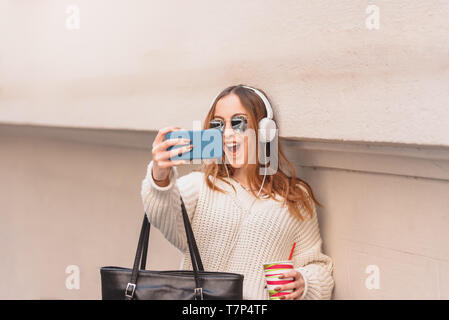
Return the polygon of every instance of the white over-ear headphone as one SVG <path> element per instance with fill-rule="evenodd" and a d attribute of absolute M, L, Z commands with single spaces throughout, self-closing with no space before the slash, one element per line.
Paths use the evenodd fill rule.
<path fill-rule="evenodd" d="M 242 85 L 242 87 L 249 89 L 256 93 L 260 97 L 264 103 L 267 113 L 267 117 L 262 118 L 258 123 L 259 131 L 259 141 L 263 143 L 267 143 L 273 141 L 276 135 L 276 124 L 273 118 L 273 113 L 272 108 L 270 103 L 264 94 L 259 90 L 249 86 Z"/>
<path fill-rule="evenodd" d="M 266 96 L 262 92 L 255 88 L 248 86 L 242 85 L 240 86 L 251 90 L 257 94 L 262 100 L 266 109 L 267 116 L 263 118 L 258 122 L 259 132 L 259 141 L 263 143 L 267 143 L 273 141 L 276 135 L 276 124 L 273 118 L 273 111 L 270 103 Z M 214 98 L 209 109 L 212 107 L 220 93 Z"/>
<path fill-rule="evenodd" d="M 259 131 L 259 141 L 263 143 L 267 143 L 273 141 L 276 136 L 276 124 L 273 119 L 273 113 L 272 108 L 270 103 L 264 94 L 259 90 L 249 86 L 242 85 L 240 86 L 251 90 L 257 94 L 261 98 L 264 103 L 267 113 L 267 117 L 262 118 L 258 123 Z M 262 183 L 257 196 L 259 196 L 264 184 L 266 176 L 266 166 L 265 168 L 264 175 Z M 212 100 L 211 108 L 220 94 L 220 93 Z M 229 179 L 230 179 L 226 163 L 224 166 L 226 170 Z M 255 199 L 254 200 L 250 208 L 251 208 L 254 203 Z M 265 157 L 265 151 L 264 154 Z"/>

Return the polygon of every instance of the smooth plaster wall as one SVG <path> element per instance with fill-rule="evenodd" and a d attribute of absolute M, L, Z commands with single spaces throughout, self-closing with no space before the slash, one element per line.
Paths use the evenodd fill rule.
<path fill-rule="evenodd" d="M 374 142 L 401 143 L 449 146 L 449 2 L 432 0 L 364 1 L 221 1 L 130 1 L 0 0 L 0 122 L 100 129 L 108 136 L 108 128 L 155 131 L 165 126 L 176 125 L 189 128 L 194 120 L 203 120 L 213 96 L 230 84 L 244 83 L 265 89 L 272 101 L 281 136 L 304 140 L 339 141 L 349 145 L 349 141 Z M 142 215 L 140 184 L 152 153 L 141 148 L 122 147 L 55 140 L 51 137 L 16 136 L 0 133 L 0 187 L 0 249 L 1 299 L 100 299 L 99 267 L 105 265 L 131 266 Z M 309 165 L 300 171 L 327 208 L 319 209 L 325 251 L 335 259 L 335 299 L 449 298 L 448 199 L 447 156 L 422 157 L 423 149 L 415 157 L 399 152 L 385 158 L 356 151 L 345 152 L 331 147 L 326 154 L 298 148 L 291 154 L 293 160 L 303 159 Z M 156 230 L 152 233 L 149 260 L 151 269 L 178 269 L 181 256 Z M 81 290 L 67 290 L 65 268 L 72 263 L 81 267 Z M 368 265 L 377 265 L 380 271 L 380 290 L 368 290 L 365 284 Z M 366 29 L 367 6 L 376 4 L 380 10 L 380 29 Z M 65 25 L 73 14 L 70 8 L 75 3 L 80 11 L 80 29 L 70 30 Z M 389 148 L 401 150 L 401 146 L 391 144 Z M 91 133 L 80 132 L 85 138 Z"/>
<path fill-rule="evenodd" d="M 150 149 L 77 142 L 29 134 L 7 134 L 0 130 L 2 153 L 0 160 L 0 201 L 1 205 L 0 228 L 0 299 L 101 299 L 99 267 L 110 265 L 132 267 L 143 211 L 140 194 L 141 183 L 152 155 Z M 349 170 L 332 166 L 332 160 L 342 168 L 341 156 L 351 163 L 357 156 L 330 150 L 317 158 L 310 149 L 289 147 L 288 156 L 291 160 L 303 158 L 310 166 L 297 167 L 298 175 L 310 184 L 318 201 L 325 206 L 317 208 L 324 252 L 333 258 L 335 284 L 333 299 L 449 299 L 449 198 L 449 179 L 430 179 L 400 174 Z M 182 255 L 162 235 L 157 229 L 151 228 L 148 267 L 153 270 L 178 270 Z M 77 265 L 80 269 L 80 289 L 66 289 L 66 280 L 69 276 L 65 271 L 68 265 Z M 368 266 L 376 266 L 378 270 L 379 289 L 368 289 L 366 282 L 372 273 Z M 363 161 L 368 168 L 382 162 L 373 154 L 371 158 Z M 428 160 L 444 168 L 448 161 Z M 180 166 L 180 175 L 187 173 L 191 166 Z M 403 168 L 413 161 L 402 155 Z M 409 170 L 419 172 L 420 166 L 410 165 Z M 318 163 L 325 157 L 328 164 Z M 147 140 L 151 145 L 154 135 Z M 310 165 L 311 160 L 319 166 Z"/>
<path fill-rule="evenodd" d="M 439 0 L 356 1 L 350 0 L 286 1 L 164 1 L 66 1 L 62 0 L 32 1 L 4 1 L 0 2 L 0 122 L 13 123 L 57 125 L 72 127 L 119 128 L 154 130 L 173 125 L 191 128 L 193 120 L 203 120 L 212 100 L 220 90 L 231 84 L 243 83 L 263 88 L 272 100 L 281 135 L 285 137 L 412 143 L 449 146 L 449 2 Z M 366 11 L 370 4 L 379 7 L 379 29 L 368 30 L 365 22 L 372 13 Z M 70 5 L 76 5 L 79 12 L 79 29 L 67 29 L 75 14 Z"/>

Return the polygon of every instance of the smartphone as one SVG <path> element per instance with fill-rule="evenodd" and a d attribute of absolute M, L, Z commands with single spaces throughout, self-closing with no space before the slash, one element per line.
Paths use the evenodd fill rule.
<path fill-rule="evenodd" d="M 169 132 L 165 135 L 164 140 L 181 138 L 186 139 L 191 139 L 190 143 L 179 145 L 170 146 L 167 150 L 177 149 L 190 144 L 193 144 L 193 148 L 189 152 L 185 152 L 173 157 L 170 157 L 170 160 L 184 160 L 221 158 L 223 154 L 223 141 L 222 132 L 217 129 L 208 129 L 204 130 L 195 131 L 191 130 L 189 131 L 181 130 Z"/>

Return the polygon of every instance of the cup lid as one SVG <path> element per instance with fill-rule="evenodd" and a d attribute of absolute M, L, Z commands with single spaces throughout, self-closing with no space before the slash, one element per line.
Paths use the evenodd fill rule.
<path fill-rule="evenodd" d="M 264 262 L 263 265 L 272 264 L 292 264 L 293 266 L 293 261 L 291 260 L 278 260 L 280 261 Z"/>

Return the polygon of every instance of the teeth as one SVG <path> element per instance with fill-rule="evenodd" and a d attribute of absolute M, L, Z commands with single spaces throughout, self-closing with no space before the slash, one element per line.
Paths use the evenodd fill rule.
<path fill-rule="evenodd" d="M 227 147 L 230 148 L 236 145 L 239 145 L 239 143 L 229 143 L 231 144 L 226 144 Z"/>
<path fill-rule="evenodd" d="M 240 145 L 240 143 L 228 143 L 230 144 L 226 144 L 226 146 L 230 152 L 235 152 L 239 149 Z"/>

